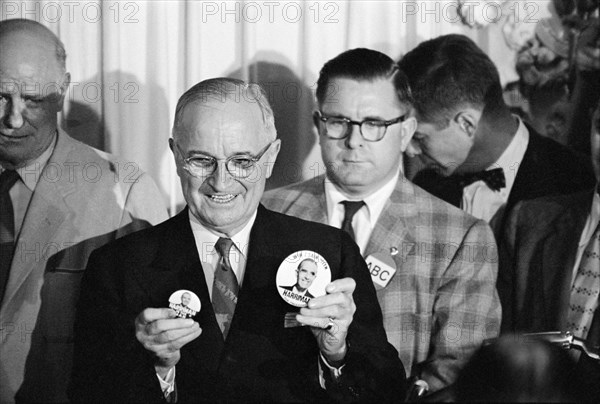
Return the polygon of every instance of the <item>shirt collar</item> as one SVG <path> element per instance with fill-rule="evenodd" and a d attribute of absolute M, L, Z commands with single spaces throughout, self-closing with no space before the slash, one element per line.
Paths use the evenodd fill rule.
<path fill-rule="evenodd" d="M 196 240 L 202 240 L 203 245 L 197 247 L 201 255 L 201 261 L 207 261 L 207 257 L 216 253 L 214 246 L 219 238 L 220 236 L 215 233 L 201 224 L 195 216 L 188 210 L 189 221 Z M 255 211 L 251 218 L 243 228 L 236 234 L 230 237 L 238 251 L 245 257 L 247 257 L 249 243 L 250 233 L 256 219 L 257 211 Z"/>
<path fill-rule="evenodd" d="M 529 139 L 529 133 L 523 121 L 519 117 L 515 116 L 518 121 L 518 128 L 510 143 L 496 162 L 486 169 L 489 170 L 497 168 L 502 168 L 504 172 L 506 183 L 505 191 L 509 194 L 516 177 L 518 169 L 522 161 L 528 145 Z"/>
<path fill-rule="evenodd" d="M 32 192 L 34 191 L 41 177 L 43 171 L 55 148 L 57 137 L 56 133 L 54 139 L 50 144 L 50 145 L 43 153 L 33 160 L 27 165 L 16 170 L 26 187 Z M 5 169 L 0 166 L 0 175 Z"/>
<path fill-rule="evenodd" d="M 395 176 L 393 177 L 381 187 L 363 199 L 368 210 L 371 227 L 374 227 L 387 201 L 393 192 L 399 179 L 400 171 L 399 169 Z M 327 208 L 328 218 L 332 217 L 334 210 L 342 201 L 349 200 L 356 200 L 358 199 L 346 196 L 333 182 L 326 178 L 325 185 L 325 189 Z"/>

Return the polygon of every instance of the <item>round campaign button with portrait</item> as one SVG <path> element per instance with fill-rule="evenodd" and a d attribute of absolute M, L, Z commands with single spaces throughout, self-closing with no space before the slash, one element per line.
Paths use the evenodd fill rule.
<path fill-rule="evenodd" d="M 276 278 L 276 286 L 281 297 L 289 304 L 296 307 L 306 307 L 311 298 L 326 295 L 325 288 L 331 281 L 331 271 L 328 263 L 321 255 L 313 251 L 307 250 L 301 250 L 290 255 L 283 261 L 279 267 Z"/>
<path fill-rule="evenodd" d="M 188 290 L 179 290 L 170 295 L 169 301 L 169 307 L 175 311 L 177 316 L 181 318 L 189 318 L 193 317 L 200 311 L 201 305 L 200 300 L 196 294 Z"/>

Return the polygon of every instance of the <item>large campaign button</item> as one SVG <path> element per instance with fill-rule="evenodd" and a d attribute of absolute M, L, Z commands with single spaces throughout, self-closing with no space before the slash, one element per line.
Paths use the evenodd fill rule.
<path fill-rule="evenodd" d="M 279 293 L 283 300 L 289 304 L 296 307 L 306 307 L 311 298 L 322 296 L 326 294 L 325 288 L 331 281 L 331 271 L 328 263 L 321 255 L 313 251 L 307 250 L 301 250 L 290 255 L 283 261 L 279 267 L 276 278 L 276 286 Z"/>

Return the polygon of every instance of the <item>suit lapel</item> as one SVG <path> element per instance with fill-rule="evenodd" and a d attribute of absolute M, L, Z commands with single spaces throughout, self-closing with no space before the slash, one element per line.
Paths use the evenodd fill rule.
<path fill-rule="evenodd" d="M 19 307 L 11 308 L 12 300 L 20 288 L 24 287 L 28 279 L 43 281 L 42 276 L 30 277 L 34 270 L 45 272 L 47 265 L 40 265 L 40 261 L 45 261 L 50 250 L 54 252 L 53 248 L 63 248 L 64 246 L 56 244 L 53 237 L 64 222 L 69 220 L 72 214 L 65 200 L 74 190 L 76 185 L 64 172 L 56 182 L 45 180 L 44 172 L 50 167 L 58 166 L 64 169 L 64 162 L 68 161 L 72 148 L 69 138 L 60 132 L 55 149 L 46 166 L 42 172 L 31 199 L 17 242 L 15 253 L 11 267 L 1 317 L 3 321 L 8 315 L 8 311 L 13 312 Z M 57 242 L 65 242 L 69 240 L 60 240 Z M 34 288 L 37 292 L 40 288 Z"/>
<path fill-rule="evenodd" d="M 204 269 L 201 265 L 194 237 L 189 222 L 188 210 L 187 208 L 170 220 L 170 225 L 162 235 L 160 245 L 161 251 L 149 267 L 143 268 L 133 268 L 140 286 L 146 291 L 148 297 L 155 307 L 166 307 L 170 294 L 181 289 L 187 289 L 197 294 L 201 302 L 201 309 L 195 319 L 202 329 L 202 334 L 195 340 L 186 345 L 182 350 L 182 358 L 190 356 L 202 366 L 212 371 L 218 368 L 224 345 L 223 337 L 216 320 L 204 274 Z"/>
<path fill-rule="evenodd" d="M 580 238 L 586 221 L 592 199 L 590 193 L 580 193 L 577 197 L 567 208 L 557 216 L 547 234 L 543 235 L 544 240 L 541 259 L 542 265 L 537 266 L 537 276 L 541 281 L 543 305 L 546 319 L 546 326 L 564 328 L 570 299 L 570 292 L 576 255 Z M 538 284 L 535 279 L 531 281 L 534 286 Z M 553 325 L 549 319 L 556 319 Z"/>
<path fill-rule="evenodd" d="M 410 245 L 414 241 L 413 237 L 414 231 L 414 220 L 417 215 L 417 209 L 415 201 L 414 190 L 408 181 L 400 177 L 392 194 L 386 204 L 373 230 L 365 251 L 365 257 L 377 252 L 384 250 L 389 253 L 391 248 L 397 248 L 398 252 L 402 258 L 404 260 L 410 252 L 410 248 L 404 248 L 403 245 Z"/>

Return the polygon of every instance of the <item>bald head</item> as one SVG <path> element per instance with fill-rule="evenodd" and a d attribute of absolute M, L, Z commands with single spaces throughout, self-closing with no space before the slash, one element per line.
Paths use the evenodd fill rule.
<path fill-rule="evenodd" d="M 223 106 L 227 101 L 234 105 L 249 104 L 246 108 L 250 107 L 248 111 L 252 111 L 252 105 L 256 106 L 260 112 L 266 140 L 271 141 L 275 140 L 276 134 L 273 112 L 265 92 L 258 84 L 248 83 L 241 80 L 221 77 L 222 78 L 207 79 L 197 84 L 184 93 L 180 98 L 176 106 L 175 119 L 172 133 L 174 138 L 178 137 L 182 123 L 182 119 L 183 111 L 190 105 L 194 104 L 218 106 Z"/>
<path fill-rule="evenodd" d="M 66 72 L 66 52 L 63 44 L 55 34 L 46 27 L 36 21 L 24 19 L 12 19 L 8 20 L 0 21 L 0 40 L 8 42 L 13 42 L 17 43 L 21 46 L 30 46 L 35 45 L 50 51 L 54 54 L 54 59 L 63 74 Z"/>
<path fill-rule="evenodd" d="M 1 21 L 0 28 L 0 165 L 9 169 L 23 167 L 31 163 L 53 144 L 57 131 L 57 115 L 62 109 L 63 103 L 70 81 L 70 77 L 65 68 L 65 52 L 62 43 L 50 30 L 35 21 L 18 19 Z"/>

